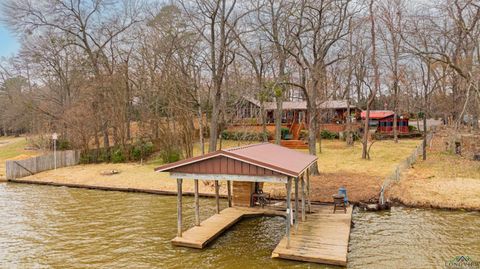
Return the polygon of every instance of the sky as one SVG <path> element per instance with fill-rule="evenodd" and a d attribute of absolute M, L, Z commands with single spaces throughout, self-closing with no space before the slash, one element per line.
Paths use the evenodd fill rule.
<path fill-rule="evenodd" d="M 20 48 L 20 45 L 14 34 L 7 29 L 4 25 L 0 24 L 0 57 L 5 57 L 12 56 L 18 52 Z"/>

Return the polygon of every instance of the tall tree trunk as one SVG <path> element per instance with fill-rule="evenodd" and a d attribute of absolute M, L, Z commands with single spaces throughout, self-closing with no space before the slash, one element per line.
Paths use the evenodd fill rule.
<path fill-rule="evenodd" d="M 398 116 L 395 108 L 394 111 L 393 126 L 393 130 L 394 142 L 397 143 L 398 143 L 398 122 L 397 118 Z"/>
<path fill-rule="evenodd" d="M 316 146 L 318 130 L 318 112 L 317 105 L 318 89 L 320 82 L 318 78 L 313 78 L 311 93 L 307 102 L 307 109 L 309 116 L 309 131 L 308 138 L 309 154 L 317 156 L 317 151 Z M 317 162 L 311 166 L 310 171 L 312 175 L 319 175 L 318 164 Z"/>
<path fill-rule="evenodd" d="M 362 140 L 362 159 L 367 159 L 368 143 L 369 126 L 370 114 L 370 106 L 372 102 L 368 101 L 367 100 L 366 114 L 364 124 L 364 130 Z"/>
<path fill-rule="evenodd" d="M 204 136 L 203 115 L 201 106 L 202 105 L 198 104 L 197 109 L 197 114 L 199 126 L 199 139 L 201 151 L 201 154 L 204 155 L 205 153 L 205 141 Z M 200 96 L 197 92 L 197 98 L 200 100 Z M 200 101 L 198 102 L 200 103 Z"/>
<path fill-rule="evenodd" d="M 262 130 L 263 142 L 268 142 L 268 132 L 266 124 L 266 113 L 264 103 L 263 99 L 262 101 L 261 99 L 260 106 L 261 122 L 262 126 Z"/>
<path fill-rule="evenodd" d="M 282 111 L 283 101 L 283 96 L 280 95 L 275 97 L 276 101 L 275 120 L 275 143 L 279 145 L 280 145 L 281 137 L 282 119 L 283 109 Z"/>
<path fill-rule="evenodd" d="M 218 129 L 218 125 L 220 110 L 221 94 L 220 85 L 218 85 L 216 91 L 212 104 L 212 114 L 210 124 L 210 133 L 209 148 L 209 152 L 213 152 L 217 150 Z"/>

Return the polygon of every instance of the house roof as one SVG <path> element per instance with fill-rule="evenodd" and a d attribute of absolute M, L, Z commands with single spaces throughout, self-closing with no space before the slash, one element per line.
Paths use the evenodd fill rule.
<path fill-rule="evenodd" d="M 156 172 L 175 172 L 190 173 L 211 174 L 254 175 L 258 176 L 273 175 L 279 175 L 297 177 L 317 160 L 316 156 L 307 154 L 274 144 L 268 143 L 262 143 L 220 150 L 204 155 L 161 166 L 155 169 Z"/>
<path fill-rule="evenodd" d="M 371 110 L 369 116 L 370 119 L 382 119 L 394 115 L 394 112 L 390 110 Z M 361 114 L 361 118 L 364 119 L 366 118 L 366 111 L 362 111 Z"/>
<path fill-rule="evenodd" d="M 326 100 L 318 103 L 318 108 L 325 109 L 339 109 L 348 107 L 347 100 Z M 282 104 L 282 108 L 286 110 L 307 110 L 307 101 L 284 101 Z M 264 102 L 264 106 L 266 110 L 275 110 L 277 106 L 276 107 L 276 102 Z M 256 99 L 252 97 L 248 96 L 243 96 L 244 99 L 250 102 L 259 107 L 260 107 L 260 102 Z M 350 104 L 351 109 L 356 107 L 354 105 Z"/>

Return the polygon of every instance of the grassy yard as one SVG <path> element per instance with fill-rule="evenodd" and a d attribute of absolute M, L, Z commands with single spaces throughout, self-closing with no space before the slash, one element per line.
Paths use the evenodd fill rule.
<path fill-rule="evenodd" d="M 350 199 L 354 201 L 365 201 L 369 199 L 378 197 L 379 188 L 385 177 L 392 172 L 398 162 L 407 157 L 420 142 L 419 140 L 402 140 L 397 144 L 391 141 L 380 141 L 373 145 L 371 152 L 371 160 L 361 160 L 361 145 L 357 142 L 354 147 L 347 146 L 344 142 L 336 140 L 322 140 L 322 153 L 318 153 L 321 176 L 312 177 L 312 199 L 319 201 L 331 201 L 331 195 L 337 191 L 339 187 L 344 186 L 348 189 Z M 58 169 L 54 171 L 47 171 L 25 178 L 29 180 L 51 181 L 58 183 L 93 185 L 108 187 L 131 188 L 176 191 L 176 181 L 169 178 L 167 173 L 154 173 L 153 169 L 163 163 L 158 159 L 153 159 L 142 165 L 136 163 L 118 164 L 104 164 L 82 165 Z M 265 184 L 265 190 L 276 197 L 283 197 L 285 190 L 283 185 L 277 184 Z M 248 144 L 247 142 L 231 141 L 222 141 L 222 148 L 234 147 Z M 201 184 L 201 192 L 208 193 L 213 193 L 213 186 L 206 184 Z M 105 170 L 120 170 L 119 174 L 107 176 L 100 174 Z M 184 181 L 184 191 L 193 191 L 193 185 L 191 181 Z M 198 156 L 201 151 L 197 144 L 193 153 Z M 225 188 L 221 188 L 222 193 L 226 192 Z"/>
<path fill-rule="evenodd" d="M 39 154 L 39 152 L 30 150 L 25 150 L 25 146 L 27 146 L 27 141 L 25 137 L 0 137 L 0 180 L 5 180 L 5 161 L 11 159 L 22 159 L 32 157 L 30 156 L 35 156 Z"/>
<path fill-rule="evenodd" d="M 414 166 L 405 173 L 399 183 L 393 186 L 388 196 L 408 205 L 415 206 L 421 206 L 445 208 L 459 208 L 480 210 L 480 163 L 477 161 L 469 160 L 455 154 L 432 150 L 428 150 L 426 161 L 420 160 L 416 162 Z"/>
<path fill-rule="evenodd" d="M 365 202 L 371 199 L 377 199 L 379 195 L 381 185 L 386 177 L 391 174 L 399 163 L 410 155 L 415 148 L 421 141 L 417 139 L 405 139 L 395 143 L 389 140 L 375 142 L 370 151 L 371 159 L 368 160 L 361 159 L 362 147 L 360 143 L 356 142 L 354 146 L 347 146 L 345 142 L 337 140 L 322 140 L 322 153 L 317 152 L 320 175 L 311 178 L 312 192 L 311 190 L 312 199 L 317 201 L 332 202 L 332 195 L 336 193 L 339 187 L 345 187 L 350 200 L 356 202 L 360 201 Z M 283 186 L 267 186 L 267 191 L 281 197 L 285 192 Z"/>
<path fill-rule="evenodd" d="M 399 163 L 409 156 L 421 140 L 413 139 L 406 139 L 395 143 L 389 140 L 376 142 L 371 148 L 371 160 L 361 160 L 361 144 L 357 142 L 353 147 L 346 145 L 344 141 L 332 140 L 322 140 L 322 151 L 317 154 L 320 171 L 320 175 L 311 178 L 311 200 L 331 202 L 333 194 L 342 186 L 346 187 L 350 201 L 356 202 L 373 200 L 378 198 L 380 188 L 385 178 L 391 174 Z M 480 209 L 480 166 L 478 162 L 470 161 L 455 155 L 429 150 L 427 161 L 418 160 L 412 169 L 407 170 L 399 184 L 394 185 L 387 193 L 387 197 L 411 206 L 429 206 L 447 208 L 457 208 Z M 130 188 L 169 191 L 176 191 L 176 181 L 168 177 L 168 173 L 154 173 L 153 169 L 161 164 L 162 160 L 153 158 L 142 165 L 137 163 L 112 164 L 108 163 L 87 165 L 81 165 L 44 172 L 24 178 L 28 180 L 46 181 L 67 184 L 91 185 L 107 187 Z M 0 168 L 4 169 L 4 160 L 10 158 L 20 158 L 37 154 L 33 152 L 22 150 L 26 144 L 25 138 L 18 138 L 8 144 L 0 145 Z M 283 198 L 285 194 L 285 187 L 281 184 L 265 184 L 264 190 L 274 197 Z M 235 147 L 248 144 L 248 142 L 230 141 L 223 141 L 223 148 Z M 213 185 L 205 183 L 199 186 L 202 193 L 214 193 Z M 186 192 L 193 191 L 193 182 L 186 180 L 183 185 Z M 102 175 L 102 172 L 115 169 L 121 172 L 115 175 Z M 194 155 L 200 155 L 200 149 L 197 144 L 194 149 Z M 225 194 L 226 190 L 223 184 L 220 192 Z"/>

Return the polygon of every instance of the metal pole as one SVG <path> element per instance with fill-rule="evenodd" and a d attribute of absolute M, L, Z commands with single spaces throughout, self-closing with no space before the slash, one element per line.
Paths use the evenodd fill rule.
<path fill-rule="evenodd" d="M 54 150 L 54 170 L 56 170 L 57 166 L 56 150 L 56 141 L 54 138 L 53 142 L 54 146 L 53 144 Z"/>
<path fill-rule="evenodd" d="M 177 236 L 180 237 L 182 236 L 182 180 L 181 178 L 177 178 Z"/>
<path fill-rule="evenodd" d="M 286 202 L 286 229 L 287 243 L 286 248 L 289 248 L 290 246 L 290 234 L 291 216 L 291 177 L 288 177 L 287 183 L 286 186 L 287 197 Z"/>
<path fill-rule="evenodd" d="M 422 159 L 425 160 L 427 159 L 426 146 L 427 148 L 427 126 L 426 113 L 424 113 L 423 118 L 423 140 Z"/>

